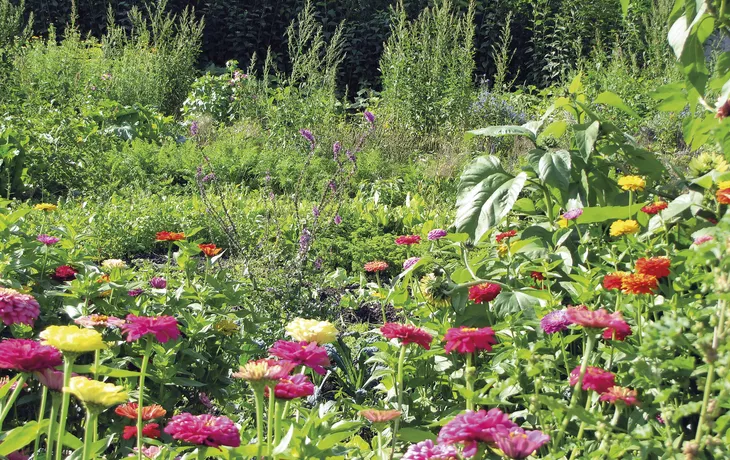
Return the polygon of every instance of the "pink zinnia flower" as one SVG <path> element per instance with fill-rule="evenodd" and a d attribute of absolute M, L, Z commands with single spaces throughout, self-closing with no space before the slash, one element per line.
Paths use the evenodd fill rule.
<path fill-rule="evenodd" d="M 57 244 L 60 240 L 60 238 L 52 236 L 45 234 L 41 234 L 37 236 L 37 241 L 38 241 L 47 246 Z"/>
<path fill-rule="evenodd" d="M 63 381 L 64 373 L 53 368 L 47 368 L 40 371 L 34 372 L 34 376 L 41 384 L 45 386 L 50 390 L 58 392 L 62 392 L 63 385 Z M 75 373 L 72 373 L 72 376 L 79 376 Z"/>
<path fill-rule="evenodd" d="M 581 216 L 583 213 L 583 209 L 579 208 L 578 208 L 565 212 L 562 216 L 563 218 L 567 220 L 574 220 Z"/>
<path fill-rule="evenodd" d="M 271 355 L 291 362 L 298 366 L 303 365 L 309 367 L 320 375 L 324 375 L 326 372 L 324 368 L 331 365 L 326 349 L 314 342 L 310 343 L 303 341 L 299 342 L 279 340 L 268 350 Z"/>
<path fill-rule="evenodd" d="M 632 331 L 630 325 L 622 319 L 616 319 L 610 326 L 603 331 L 603 338 L 607 340 L 615 339 L 614 340 L 622 341 L 628 336 L 632 334 Z"/>
<path fill-rule="evenodd" d="M 438 437 L 438 443 L 447 445 L 459 443 L 464 445 L 463 456 L 470 457 L 476 454 L 478 449 L 477 442 L 490 443 L 496 442 L 493 436 L 495 430 L 507 431 L 518 426 L 510 420 L 508 416 L 498 409 L 495 408 L 488 411 L 481 410 L 477 412 L 467 411 L 463 414 L 458 415 L 444 426 L 440 431 Z"/>
<path fill-rule="evenodd" d="M 119 318 L 113 316 L 109 316 L 96 314 L 80 317 L 73 321 L 78 325 L 90 328 L 99 327 L 120 327 L 124 325 L 125 321 Z"/>
<path fill-rule="evenodd" d="M 486 282 L 478 285 L 472 286 L 469 290 L 468 299 L 473 301 L 478 304 L 485 303 L 494 300 L 498 296 L 501 291 L 501 285 Z"/>
<path fill-rule="evenodd" d="M 153 277 L 150 281 L 149 283 L 152 288 L 159 289 L 165 289 L 167 286 L 167 282 L 165 278 L 159 277 Z"/>
<path fill-rule="evenodd" d="M 420 261 L 420 257 L 413 257 L 406 259 L 403 263 L 403 270 L 407 270 Z"/>
<path fill-rule="evenodd" d="M 527 432 L 521 428 L 516 427 L 506 432 L 502 431 L 494 434 L 497 446 L 508 457 L 514 459 L 523 459 L 528 457 L 534 452 L 550 440 L 550 436 L 536 430 Z"/>
<path fill-rule="evenodd" d="M 137 297 L 144 293 L 144 290 L 140 288 L 136 288 L 128 291 L 128 295 L 131 297 Z"/>
<path fill-rule="evenodd" d="M 396 238 L 395 243 L 398 245 L 412 245 L 420 243 L 421 239 L 422 238 L 418 235 L 403 235 Z"/>
<path fill-rule="evenodd" d="M 0 287 L 0 317 L 5 325 L 20 324 L 24 324 L 33 327 L 35 319 L 40 315 L 40 305 L 33 296 L 21 293 L 13 289 Z"/>
<path fill-rule="evenodd" d="M 713 236 L 709 235 L 703 235 L 696 238 L 695 238 L 693 243 L 698 246 L 702 244 L 713 240 L 714 238 Z"/>
<path fill-rule="evenodd" d="M 579 306 L 577 307 L 569 307 L 567 310 L 567 318 L 573 323 L 588 328 L 592 328 L 601 329 L 611 327 L 616 321 L 623 321 L 620 311 L 612 314 L 604 309 L 600 309 L 593 311 L 584 306 Z"/>
<path fill-rule="evenodd" d="M 604 370 L 597 367 L 588 366 L 582 382 L 582 390 L 592 390 L 602 394 L 606 392 L 611 387 L 615 385 L 615 375 L 609 371 Z M 578 366 L 570 373 L 570 385 L 574 387 L 578 382 L 580 371 L 580 366 Z"/>
<path fill-rule="evenodd" d="M 61 282 L 69 281 L 75 279 L 77 272 L 74 268 L 68 265 L 63 265 L 56 268 L 54 272 L 51 276 L 54 280 Z"/>
<path fill-rule="evenodd" d="M 402 460 L 454 460 L 458 459 L 458 453 L 457 449 L 449 445 L 436 445 L 433 441 L 429 439 L 410 446 L 402 458 Z"/>
<path fill-rule="evenodd" d="M 568 328 L 572 323 L 568 317 L 566 310 L 556 310 L 545 315 L 540 322 L 541 327 L 545 333 L 550 334 L 562 331 Z"/>
<path fill-rule="evenodd" d="M 463 326 L 459 328 L 450 328 L 444 336 L 446 342 L 445 351 L 450 354 L 454 350 L 461 354 L 472 353 L 477 350 L 483 350 L 492 351 L 492 345 L 497 343 L 494 331 L 491 327 L 479 328 L 469 328 Z"/>
<path fill-rule="evenodd" d="M 126 318 L 127 323 L 122 326 L 122 332 L 127 335 L 126 342 L 133 342 L 146 335 L 151 334 L 161 343 L 166 343 L 167 341 L 176 339 L 180 336 L 180 332 L 177 321 L 173 316 L 163 316 L 147 317 L 130 314 Z"/>
<path fill-rule="evenodd" d="M 144 437 L 155 439 L 160 438 L 161 432 L 159 429 L 159 424 L 155 423 L 151 423 L 143 426 L 142 431 Z M 131 426 L 125 426 L 123 429 L 123 433 L 122 435 L 123 439 L 128 440 L 137 437 L 137 427 L 133 425 Z"/>
<path fill-rule="evenodd" d="M 158 446 L 143 446 L 141 449 L 143 456 L 150 459 L 155 459 L 162 451 L 164 447 Z M 134 451 L 136 453 L 130 453 L 127 457 L 137 457 L 137 449 L 135 446 Z"/>
<path fill-rule="evenodd" d="M 313 395 L 315 388 L 308 376 L 301 374 L 296 374 L 296 375 L 284 378 L 278 381 L 275 386 L 275 397 L 284 400 L 290 400 Z M 267 397 L 269 393 L 269 387 L 267 386 L 265 390 Z"/>
<path fill-rule="evenodd" d="M 630 406 L 637 405 L 638 401 L 636 391 L 625 387 L 613 386 L 600 396 L 600 401 L 607 401 L 613 404 L 619 402 Z"/>
<path fill-rule="evenodd" d="M 430 344 L 433 339 L 431 335 L 424 330 L 414 326 L 406 324 L 386 323 L 380 329 L 381 333 L 389 340 L 395 339 L 399 339 L 403 346 L 414 343 L 427 350 L 430 349 Z"/>
<path fill-rule="evenodd" d="M 435 241 L 447 236 L 448 232 L 446 230 L 440 229 L 435 229 L 428 232 L 427 239 L 430 241 Z"/>
<path fill-rule="evenodd" d="M 183 413 L 172 417 L 172 418 L 163 431 L 169 434 L 175 439 L 198 445 L 203 445 L 213 447 L 218 447 L 222 445 L 232 447 L 236 447 L 240 446 L 240 434 L 238 429 L 230 419 L 224 416 L 215 416 L 208 414 L 204 414 L 195 416 L 189 413 Z"/>
<path fill-rule="evenodd" d="M 33 340 L 25 339 L 6 339 L 0 343 L 0 368 L 5 369 L 28 373 L 53 368 L 62 364 L 62 356 L 60 351 L 53 347 L 48 345 L 43 345 Z"/>

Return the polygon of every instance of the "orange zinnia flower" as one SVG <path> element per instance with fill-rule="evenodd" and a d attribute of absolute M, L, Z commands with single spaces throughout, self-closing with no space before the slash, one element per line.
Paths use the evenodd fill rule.
<path fill-rule="evenodd" d="M 198 246 L 201 251 L 208 257 L 212 257 L 218 254 L 222 251 L 222 248 L 218 248 L 215 244 L 210 243 L 208 244 L 199 244 Z"/>
<path fill-rule="evenodd" d="M 730 204 L 730 188 L 726 189 L 721 189 L 716 192 L 716 198 L 719 204 Z"/>
<path fill-rule="evenodd" d="M 660 256 L 661 257 L 641 258 L 636 262 L 636 271 L 641 274 L 651 275 L 657 278 L 669 277 L 671 261 L 668 257 Z"/>
<path fill-rule="evenodd" d="M 185 239 L 185 234 L 182 232 L 173 232 L 163 231 L 156 233 L 156 241 L 177 241 Z"/>
<path fill-rule="evenodd" d="M 622 279 L 622 290 L 624 293 L 637 294 L 653 294 L 658 285 L 656 276 L 638 273 L 636 274 L 630 274 Z"/>
<path fill-rule="evenodd" d="M 166 416 L 166 410 L 160 405 L 155 404 L 148 406 L 144 406 L 142 410 L 142 420 L 147 421 Z M 130 419 L 137 420 L 138 403 L 130 402 L 117 406 L 115 410 L 116 414 Z"/>
<path fill-rule="evenodd" d="M 603 283 L 603 287 L 608 290 L 621 289 L 622 287 L 622 281 L 624 277 L 628 276 L 628 273 L 619 271 L 617 272 L 611 273 L 604 276 Z"/>
<path fill-rule="evenodd" d="M 396 410 L 386 410 L 368 409 L 366 410 L 362 410 L 358 413 L 362 416 L 373 423 L 384 423 L 398 418 L 401 416 L 401 412 Z"/>

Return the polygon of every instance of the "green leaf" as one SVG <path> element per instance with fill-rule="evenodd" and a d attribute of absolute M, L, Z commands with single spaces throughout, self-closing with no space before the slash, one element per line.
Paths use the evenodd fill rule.
<path fill-rule="evenodd" d="M 579 224 L 585 224 L 603 222 L 610 220 L 625 219 L 629 218 L 629 206 L 608 206 L 606 207 L 591 207 L 583 208 L 583 214 L 575 221 Z M 631 212 L 635 213 L 639 210 L 640 206 L 639 204 L 632 206 Z"/>
<path fill-rule="evenodd" d="M 404 427 L 406 428 L 401 428 L 398 432 L 398 438 L 409 443 L 417 443 L 422 441 L 429 440 L 436 441 L 436 436 L 432 432 L 408 427 Z"/>
<path fill-rule="evenodd" d="M 499 317 L 503 317 L 509 314 L 521 312 L 528 318 L 535 318 L 535 314 L 534 307 L 540 305 L 542 300 L 523 291 L 503 291 L 494 299 L 492 308 Z"/>
<path fill-rule="evenodd" d="M 272 454 L 275 456 L 283 454 L 288 448 L 292 438 L 294 430 L 294 425 L 292 424 L 286 434 L 275 448 Z"/>
<path fill-rule="evenodd" d="M 626 18 L 628 14 L 629 2 L 629 0 L 620 0 L 622 11 L 623 17 Z"/>
<path fill-rule="evenodd" d="M 40 425 L 37 421 L 32 421 L 26 422 L 21 426 L 9 431 L 0 445 L 0 455 L 6 456 L 14 451 L 19 450 L 32 443 L 35 439 L 36 435 L 46 429 L 49 423 L 48 419 L 44 419 Z"/>
<path fill-rule="evenodd" d="M 545 153 L 539 161 L 538 173 L 540 180 L 549 185 L 555 187 L 565 194 L 567 192 L 570 181 L 571 158 L 569 152 L 562 150 L 557 151 L 549 151 Z"/>
<path fill-rule="evenodd" d="M 469 131 L 467 133 L 467 138 L 474 136 L 480 136 L 497 137 L 511 135 L 525 136 L 531 139 L 533 143 L 536 143 L 536 137 L 533 131 L 522 126 L 510 125 L 506 125 L 504 126 L 495 126 Z"/>
<path fill-rule="evenodd" d="M 595 143 L 598 137 L 600 126 L 599 121 L 595 121 L 584 129 L 575 131 L 574 135 L 577 148 L 581 155 L 582 159 L 587 163 L 594 149 Z"/>
<path fill-rule="evenodd" d="M 593 102 L 595 104 L 603 104 L 608 105 L 623 111 L 628 114 L 635 118 L 639 118 L 639 116 L 634 110 L 627 106 L 619 96 L 612 92 L 607 91 L 598 95 Z"/>

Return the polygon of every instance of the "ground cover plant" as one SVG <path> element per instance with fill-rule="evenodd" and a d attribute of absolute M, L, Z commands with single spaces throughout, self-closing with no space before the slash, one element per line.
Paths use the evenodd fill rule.
<path fill-rule="evenodd" d="M 445 0 L 411 15 L 411 3 L 394 2 L 380 64 L 381 88 L 343 94 L 337 83 L 351 45 L 346 21 L 331 28 L 313 3 L 305 2 L 286 31 L 286 56 L 269 53 L 204 72 L 196 68 L 206 24 L 192 9 L 170 14 L 164 1 L 119 18 L 109 9 L 107 30 L 101 39 L 83 33 L 74 8 L 62 35 L 32 36 L 33 24 L 23 5 L 0 0 L 0 417 L 0 459 L 401 459 L 405 460 L 518 459 L 718 459 L 730 457 L 730 215 L 730 124 L 730 53 L 722 46 L 730 21 L 725 1 L 602 2 L 589 8 L 566 2 L 540 2 L 532 13 L 529 59 L 516 67 L 537 72 L 520 84 L 514 62 L 512 15 L 524 14 L 523 2 L 506 2 L 507 20 L 493 22 L 501 37 L 489 44 L 496 73 L 481 82 L 475 72 L 491 65 L 475 61 L 487 9 L 479 1 L 457 6 Z M 587 33 L 591 21 L 612 32 L 611 39 Z"/>

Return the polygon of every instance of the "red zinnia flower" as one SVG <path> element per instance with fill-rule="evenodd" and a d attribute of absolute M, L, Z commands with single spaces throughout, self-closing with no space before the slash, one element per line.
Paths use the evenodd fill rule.
<path fill-rule="evenodd" d="M 218 254 L 222 251 L 222 248 L 218 248 L 215 244 L 210 243 L 208 244 L 199 244 L 198 246 L 201 251 L 208 257 L 212 257 Z"/>
<path fill-rule="evenodd" d="M 458 328 L 450 328 L 446 333 L 444 338 L 446 342 L 445 351 L 450 354 L 453 350 L 463 354 L 471 353 L 477 350 L 483 350 L 492 351 L 492 345 L 497 343 L 493 329 L 491 327 L 479 328 L 462 327 Z"/>
<path fill-rule="evenodd" d="M 532 271 L 530 276 L 536 281 L 541 281 L 545 280 L 545 277 L 543 273 L 536 271 Z"/>
<path fill-rule="evenodd" d="M 608 290 L 616 290 L 621 289 L 622 285 L 622 279 L 628 275 L 628 273 L 619 271 L 620 272 L 616 272 L 609 274 L 605 275 L 603 281 L 603 287 Z"/>
<path fill-rule="evenodd" d="M 32 327 L 36 318 L 40 315 L 40 305 L 33 296 L 19 292 L 13 289 L 0 287 L 0 318 L 5 325 L 20 324 L 25 324 Z"/>
<path fill-rule="evenodd" d="M 503 240 L 517 235 L 517 231 L 515 230 L 509 230 L 509 231 L 498 233 L 495 237 L 496 242 L 500 243 Z"/>
<path fill-rule="evenodd" d="M 398 418 L 403 414 L 397 410 L 387 410 L 367 409 L 359 411 L 359 414 L 368 420 L 373 423 L 385 423 L 393 420 Z"/>
<path fill-rule="evenodd" d="M 730 204 L 730 187 L 729 189 L 725 189 L 719 190 L 716 193 L 716 198 L 719 204 Z"/>
<path fill-rule="evenodd" d="M 331 365 L 326 349 L 314 342 L 309 343 L 304 341 L 298 342 L 279 340 L 269 350 L 270 354 L 284 360 L 290 361 L 296 365 L 303 365 L 309 367 L 320 375 L 324 375 L 326 372 L 324 368 Z"/>
<path fill-rule="evenodd" d="M 608 371 L 598 368 L 599 367 L 588 366 L 582 382 L 582 390 L 593 390 L 601 394 L 605 393 L 611 387 L 615 385 L 615 375 Z M 578 366 L 571 372 L 569 381 L 571 386 L 575 386 L 578 382 L 580 371 L 580 366 Z"/>
<path fill-rule="evenodd" d="M 637 294 L 652 294 L 658 286 L 658 281 L 656 277 L 652 275 L 644 274 L 630 274 L 623 278 L 622 283 L 622 290 L 624 293 Z"/>
<path fill-rule="evenodd" d="M 216 447 L 223 445 L 232 447 L 236 447 L 240 446 L 240 435 L 239 431 L 231 420 L 224 416 L 215 416 L 208 414 L 204 414 L 195 416 L 189 413 L 183 413 L 174 416 L 164 429 L 165 432 L 171 435 L 174 439 L 184 441 L 192 444 Z"/>
<path fill-rule="evenodd" d="M 393 323 L 386 323 L 379 329 L 384 336 L 384 337 L 390 340 L 395 339 L 399 339 L 404 346 L 413 343 L 417 344 L 427 350 L 430 350 L 430 344 L 433 339 L 433 337 L 424 330 L 412 325 L 405 325 Z"/>
<path fill-rule="evenodd" d="M 142 410 L 142 420 L 147 421 L 152 420 L 156 418 L 160 418 L 166 416 L 166 410 L 160 405 L 155 404 L 148 406 L 144 406 Z M 138 403 L 130 402 L 118 406 L 114 409 L 116 414 L 136 421 L 138 412 Z"/>
<path fill-rule="evenodd" d="M 635 405 L 638 403 L 636 390 L 633 390 L 625 387 L 613 386 L 600 396 L 600 401 L 607 401 L 614 404 L 621 402 L 629 406 Z"/>
<path fill-rule="evenodd" d="M 396 238 L 395 243 L 398 245 L 412 245 L 420 243 L 421 239 L 421 237 L 417 235 L 404 235 Z"/>
<path fill-rule="evenodd" d="M 156 241 L 160 242 L 167 241 L 177 241 L 185 239 L 185 234 L 182 232 L 175 232 L 163 231 L 156 233 Z"/>
<path fill-rule="evenodd" d="M 636 271 L 640 274 L 651 275 L 657 278 L 657 279 L 669 276 L 671 261 L 668 257 L 660 256 L 661 257 L 643 258 L 638 259 L 636 263 Z"/>
<path fill-rule="evenodd" d="M 663 201 L 658 201 L 651 204 L 645 206 L 641 208 L 641 211 L 649 215 L 654 215 L 667 208 L 669 204 Z"/>
<path fill-rule="evenodd" d="M 276 383 L 275 388 L 275 397 L 284 400 L 290 400 L 313 395 L 315 388 L 308 376 L 301 374 L 297 374 L 293 376 L 283 378 Z M 265 389 L 265 396 L 269 396 L 269 388 L 268 385 Z"/>
<path fill-rule="evenodd" d="M 508 418 L 509 417 L 498 409 L 495 408 L 488 411 L 481 410 L 477 412 L 467 411 L 463 414 L 458 415 L 444 426 L 439 432 L 438 439 L 438 444 L 453 444 L 460 443 L 464 445 L 463 455 L 468 458 L 475 455 L 478 449 L 478 442 L 489 443 L 495 442 L 494 435 L 495 431 L 508 431 L 518 426 Z"/>
<path fill-rule="evenodd" d="M 149 423 L 151 424 L 144 425 L 142 429 L 143 436 L 149 438 L 156 439 L 160 437 L 161 433 L 159 429 L 159 424 L 155 423 Z M 125 426 L 123 429 L 123 439 L 128 440 L 137 437 L 137 427 L 133 425 L 131 426 Z"/>
<path fill-rule="evenodd" d="M 146 335 L 153 334 L 158 341 L 165 344 L 167 341 L 176 339 L 180 336 L 180 332 L 177 321 L 173 316 L 163 316 L 147 317 L 130 314 L 126 317 L 127 323 L 122 326 L 122 332 L 127 335 L 126 342 L 133 342 Z"/>
<path fill-rule="evenodd" d="M 372 262 L 365 263 L 364 266 L 364 270 L 367 272 L 372 272 L 370 273 L 384 271 L 388 269 L 388 265 L 387 262 L 381 261 L 370 261 Z"/>
<path fill-rule="evenodd" d="M 42 344 L 33 340 L 25 339 L 6 339 L 0 343 L 0 368 L 5 369 L 28 373 L 53 368 L 62 364 L 62 356 L 60 351 L 51 346 Z"/>
<path fill-rule="evenodd" d="M 74 268 L 68 265 L 64 265 L 57 267 L 51 277 L 57 281 L 62 282 L 69 281 L 75 279 L 77 272 Z"/>
<path fill-rule="evenodd" d="M 483 283 L 478 285 L 472 286 L 469 291 L 468 299 L 473 301 L 478 304 L 486 303 L 492 300 L 498 296 L 501 291 L 501 286 L 497 284 L 489 283 Z"/>

